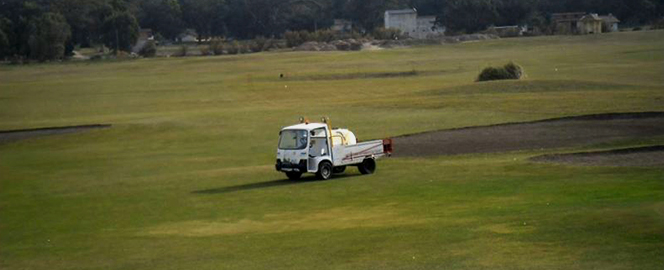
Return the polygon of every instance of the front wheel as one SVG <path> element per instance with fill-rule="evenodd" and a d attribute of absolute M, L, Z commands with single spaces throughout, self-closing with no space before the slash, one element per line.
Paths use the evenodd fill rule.
<path fill-rule="evenodd" d="M 360 165 L 359 163 L 358 167 L 359 171 L 363 174 L 371 174 L 375 171 L 376 167 L 376 164 L 374 159 L 370 158 L 364 160 L 363 161 Z"/>
<path fill-rule="evenodd" d="M 319 168 L 317 173 L 317 177 L 322 180 L 328 180 L 331 176 L 333 171 L 333 167 L 331 163 L 327 161 L 324 161 L 319 164 Z"/>
<path fill-rule="evenodd" d="M 288 178 L 288 179 L 292 180 L 296 180 L 300 179 L 300 178 L 302 174 L 301 172 L 286 172 L 286 174 Z"/>

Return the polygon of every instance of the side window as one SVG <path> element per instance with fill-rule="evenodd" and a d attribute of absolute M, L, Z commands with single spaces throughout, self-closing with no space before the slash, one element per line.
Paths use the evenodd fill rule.
<path fill-rule="evenodd" d="M 312 130 L 312 137 L 326 137 L 325 130 L 324 128 L 320 128 Z"/>

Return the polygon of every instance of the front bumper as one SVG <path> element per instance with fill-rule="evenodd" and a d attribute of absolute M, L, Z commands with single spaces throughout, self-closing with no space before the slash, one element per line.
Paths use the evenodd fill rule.
<path fill-rule="evenodd" d="M 275 166 L 276 171 L 289 172 L 307 172 L 307 161 L 303 159 L 299 161 L 300 162 L 296 164 L 294 163 L 282 163 L 281 160 L 277 159 Z"/>

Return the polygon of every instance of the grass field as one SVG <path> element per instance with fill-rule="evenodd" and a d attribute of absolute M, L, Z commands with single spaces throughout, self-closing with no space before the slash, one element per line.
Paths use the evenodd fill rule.
<path fill-rule="evenodd" d="M 664 269 L 664 168 L 586 167 L 528 162 L 529 157 L 558 151 L 550 150 L 426 158 L 392 158 L 379 161 L 376 174 L 362 177 L 354 168 L 333 180 L 290 182 L 273 168 L 279 128 L 295 123 L 302 114 L 314 119 L 329 115 L 333 125 L 351 128 L 360 139 L 379 138 L 431 130 L 607 112 L 664 111 L 664 30 L 584 36 L 523 38 L 377 51 L 308 53 L 263 53 L 237 56 L 147 59 L 134 61 L 74 63 L 0 67 L 0 130 L 101 123 L 114 127 L 82 133 L 29 139 L 0 146 L 0 269 Z M 484 66 L 502 65 L 511 60 L 521 64 L 529 77 L 520 81 L 474 83 L 475 77 Z M 663 144 L 664 137 L 584 146 L 583 150 Z"/>

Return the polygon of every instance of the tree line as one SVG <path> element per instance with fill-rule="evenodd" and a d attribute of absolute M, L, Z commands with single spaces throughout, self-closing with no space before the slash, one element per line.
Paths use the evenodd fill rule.
<path fill-rule="evenodd" d="M 416 8 L 419 15 L 433 15 L 437 17 L 437 24 L 444 26 L 452 33 L 468 33 L 482 30 L 491 25 L 515 25 L 519 24 L 540 25 L 550 24 L 550 14 L 558 12 L 579 12 L 612 13 L 625 23 L 634 25 L 649 23 L 664 16 L 664 0 L 57 0 L 0 0 L 0 58 L 19 57 L 41 60 L 59 59 L 71 53 L 75 46 L 85 47 L 102 44 L 113 50 L 128 51 L 137 39 L 139 28 L 150 28 L 160 39 L 173 40 L 186 29 L 194 29 L 200 38 L 221 36 L 238 39 L 250 39 L 258 36 L 271 37 L 281 37 L 285 31 L 309 30 L 313 31 L 330 27 L 335 19 L 345 19 L 351 21 L 355 30 L 364 33 L 369 33 L 383 26 L 383 11 L 391 9 Z"/>

